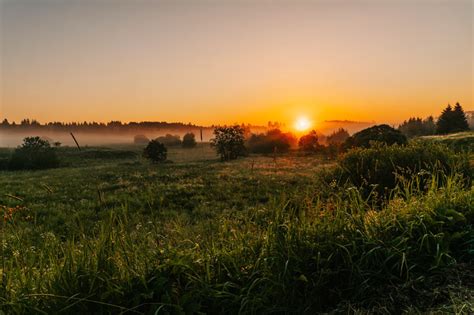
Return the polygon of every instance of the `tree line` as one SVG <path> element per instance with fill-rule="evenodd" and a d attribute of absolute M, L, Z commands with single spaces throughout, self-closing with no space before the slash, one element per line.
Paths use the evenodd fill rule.
<path fill-rule="evenodd" d="M 456 102 L 454 109 L 449 103 L 440 115 L 437 121 L 431 116 L 424 119 L 417 117 L 413 117 L 403 122 L 398 129 L 408 137 L 427 136 L 425 135 L 446 134 L 467 131 L 470 129 L 468 118 L 464 110 L 460 104 Z M 471 121 L 473 117 L 469 117 Z"/>
<path fill-rule="evenodd" d="M 48 131 L 69 132 L 73 131 L 90 132 L 112 132 L 123 133 L 145 131 L 150 131 L 166 129 L 179 130 L 187 131 L 191 129 L 211 129 L 215 126 L 206 127 L 188 123 L 177 122 L 151 121 L 134 122 L 124 123 L 120 121 L 111 121 L 106 123 L 98 122 L 56 122 L 50 122 L 42 124 L 34 119 L 31 120 L 27 118 L 22 120 L 17 124 L 15 121 L 11 122 L 5 118 L 0 124 L 0 130 L 9 131 L 26 131 L 30 130 L 41 131 Z"/>

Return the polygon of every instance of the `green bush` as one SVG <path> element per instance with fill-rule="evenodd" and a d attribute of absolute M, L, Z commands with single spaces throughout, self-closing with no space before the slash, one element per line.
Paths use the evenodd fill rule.
<path fill-rule="evenodd" d="M 371 146 L 371 144 L 377 142 L 389 145 L 397 144 L 399 145 L 403 145 L 407 143 L 407 138 L 399 131 L 387 125 L 378 125 L 368 128 L 356 133 L 345 141 L 344 146 L 347 149 L 358 147 L 364 147 L 366 148 Z"/>
<path fill-rule="evenodd" d="M 59 160 L 56 154 L 56 150 L 50 146 L 49 142 L 38 137 L 27 137 L 23 139 L 23 144 L 14 151 L 9 162 L 9 170 L 19 170 L 24 169 L 33 170 L 54 168 L 59 166 Z"/>
<path fill-rule="evenodd" d="M 237 158 L 240 156 L 245 156 L 247 153 L 244 143 L 245 135 L 244 137 L 245 130 L 240 126 L 237 125 L 229 127 L 226 126 L 222 127 L 216 127 L 214 130 L 214 137 L 211 141 L 211 145 L 216 149 L 216 153 L 220 156 L 222 161 L 232 160 Z"/>
<path fill-rule="evenodd" d="M 361 188 L 364 197 L 368 197 L 373 192 L 380 196 L 386 196 L 391 190 L 395 188 L 400 181 L 417 175 L 422 174 L 424 179 L 419 181 L 420 189 L 424 188 L 428 181 L 442 173 L 449 176 L 457 172 L 462 175 L 464 179 L 470 179 L 470 168 L 468 160 L 464 155 L 458 155 L 442 144 L 416 142 L 406 146 L 391 146 L 379 144 L 370 148 L 360 148 L 352 149 L 341 157 L 338 162 L 339 166 L 337 171 L 339 179 L 343 181 L 348 181 L 350 184 Z"/>
<path fill-rule="evenodd" d="M 194 133 L 186 133 L 183 137 L 183 139 L 182 144 L 183 148 L 192 148 L 196 146 L 196 142 Z"/>
<path fill-rule="evenodd" d="M 250 152 L 254 153 L 267 154 L 275 152 L 280 153 L 288 152 L 288 151 L 296 142 L 296 138 L 290 133 L 283 133 L 278 129 L 269 130 L 266 134 L 252 134 L 248 140 L 246 144 Z"/>
<path fill-rule="evenodd" d="M 156 140 L 151 140 L 145 148 L 143 154 L 144 157 L 152 161 L 153 162 L 162 162 L 166 160 L 167 158 L 167 150 L 166 146 L 162 143 L 161 143 Z"/>

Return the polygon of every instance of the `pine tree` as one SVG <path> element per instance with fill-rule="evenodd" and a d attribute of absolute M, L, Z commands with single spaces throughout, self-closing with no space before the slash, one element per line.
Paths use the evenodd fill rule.
<path fill-rule="evenodd" d="M 469 127 L 466 115 L 462 107 L 459 103 L 456 103 L 453 113 L 453 125 L 452 132 L 460 132 L 469 130 Z"/>
<path fill-rule="evenodd" d="M 452 120 L 453 112 L 452 108 L 450 104 L 448 104 L 448 106 L 444 109 L 439 118 L 437 122 L 437 133 L 440 134 L 446 134 L 450 132 L 451 132 Z"/>

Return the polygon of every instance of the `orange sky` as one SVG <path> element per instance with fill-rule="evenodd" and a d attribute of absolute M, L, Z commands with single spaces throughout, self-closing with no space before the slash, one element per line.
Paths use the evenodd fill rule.
<path fill-rule="evenodd" d="M 316 122 L 328 119 L 343 119 L 397 123 L 411 116 L 437 115 L 446 104 L 459 101 L 467 109 L 473 109 L 473 1 L 418 0 L 414 1 L 240 1 L 62 0 L 0 0 L 1 70 L 1 92 L 0 117 L 18 121 L 26 116 L 43 121 L 99 121 L 120 120 L 127 121 L 158 120 L 191 122 L 201 124 L 244 122 L 264 125 L 268 120 L 290 123 L 303 114 Z"/>

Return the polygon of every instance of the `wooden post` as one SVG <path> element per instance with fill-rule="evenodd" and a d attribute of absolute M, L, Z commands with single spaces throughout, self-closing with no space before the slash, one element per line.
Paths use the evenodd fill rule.
<path fill-rule="evenodd" d="M 203 132 L 201 127 L 200 132 L 200 137 L 202 143 L 203 141 Z"/>
<path fill-rule="evenodd" d="M 81 148 L 78 142 L 72 132 L 70 132 L 70 136 L 71 135 L 79 150 L 80 152 L 81 150 Z"/>

